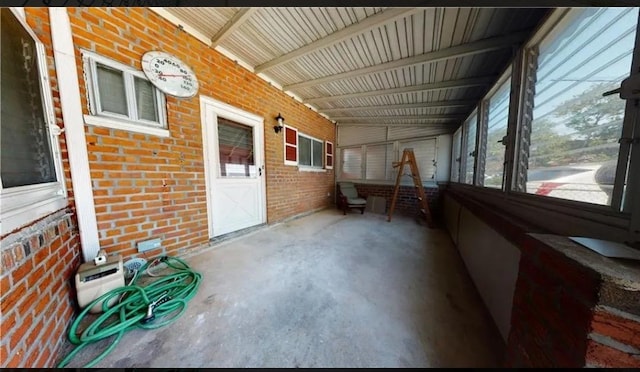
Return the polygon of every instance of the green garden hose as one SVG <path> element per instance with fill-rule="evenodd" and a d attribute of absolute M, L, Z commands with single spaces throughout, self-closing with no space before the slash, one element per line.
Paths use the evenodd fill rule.
<path fill-rule="evenodd" d="M 152 329 L 163 327 L 177 320 L 186 310 L 187 303 L 196 293 L 202 278 L 201 274 L 191 270 L 185 262 L 176 257 L 162 256 L 147 263 L 139 269 L 138 273 L 145 273 L 152 267 L 162 262 L 175 272 L 163 276 L 151 275 L 155 280 L 143 286 L 137 284 L 141 278 L 151 277 L 147 275 L 137 274 L 128 286 L 117 288 L 100 296 L 87 306 L 74 321 L 69 330 L 68 336 L 71 343 L 78 346 L 58 364 L 58 368 L 64 367 L 83 349 L 88 345 L 94 342 L 115 336 L 110 345 L 100 354 L 84 367 L 92 367 L 99 362 L 111 352 L 121 339 L 125 332 L 135 328 Z M 102 312 L 78 337 L 78 326 L 93 307 L 102 301 Z M 122 298 L 112 306 L 108 305 L 114 297 Z"/>

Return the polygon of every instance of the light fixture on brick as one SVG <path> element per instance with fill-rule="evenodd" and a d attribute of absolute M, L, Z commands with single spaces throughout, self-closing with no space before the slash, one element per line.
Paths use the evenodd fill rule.
<path fill-rule="evenodd" d="M 278 124 L 277 125 L 273 127 L 276 134 L 277 133 L 278 133 L 283 129 L 284 125 L 284 119 L 281 115 L 280 112 L 277 117 L 274 119 L 276 119 Z"/>

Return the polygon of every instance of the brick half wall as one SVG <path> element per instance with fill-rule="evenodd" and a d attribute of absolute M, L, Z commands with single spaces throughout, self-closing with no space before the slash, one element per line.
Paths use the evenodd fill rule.
<path fill-rule="evenodd" d="M 417 215 L 419 212 L 419 203 L 416 195 L 415 187 L 411 186 L 402 186 L 401 184 L 398 194 L 394 210 L 394 214 L 398 212 L 409 215 Z M 385 211 L 388 213 L 393 195 L 395 185 L 383 185 L 371 184 L 355 183 L 356 188 L 361 195 L 368 196 L 374 196 L 386 198 L 386 206 Z M 424 189 L 428 199 L 430 211 L 433 216 L 439 216 L 440 211 L 439 192 L 439 187 L 425 187 Z"/>
<path fill-rule="evenodd" d="M 4 238 L 1 243 L 2 269 L 0 278 L 1 308 L 1 316 L 0 366 L 4 368 L 11 367 L 47 368 L 53 367 L 58 357 L 58 351 L 64 339 L 66 330 L 76 308 L 76 297 L 72 282 L 75 271 L 80 263 L 80 245 L 77 227 L 73 214 L 67 211 L 60 211 L 32 225 Z"/>

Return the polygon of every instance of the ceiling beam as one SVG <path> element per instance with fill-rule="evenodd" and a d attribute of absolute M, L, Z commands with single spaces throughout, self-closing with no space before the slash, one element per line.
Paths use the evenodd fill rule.
<path fill-rule="evenodd" d="M 476 101 L 440 101 L 438 102 L 428 102 L 404 104 L 381 105 L 369 106 L 358 106 L 334 108 L 329 108 L 325 109 L 319 108 L 318 111 L 327 114 L 346 112 L 374 110 L 399 109 L 426 108 L 442 108 L 465 107 L 471 106 L 476 104 Z"/>
<path fill-rule="evenodd" d="M 409 120 L 413 119 L 418 120 L 451 120 L 464 119 L 464 115 L 409 115 L 405 116 L 394 115 L 390 116 L 355 116 L 335 117 L 331 117 L 331 120 L 337 121 L 339 122 L 343 120 L 347 121 L 388 120 Z"/>
<path fill-rule="evenodd" d="M 334 101 L 346 99 L 388 95 L 402 93 L 417 92 L 448 89 L 455 88 L 463 88 L 475 86 L 484 86 L 494 84 L 498 76 L 487 76 L 485 77 L 480 77 L 447 81 L 411 86 L 388 89 L 363 92 L 332 96 L 311 98 L 304 99 L 305 103 L 314 104 Z"/>
<path fill-rule="evenodd" d="M 210 45 L 213 49 L 220 44 L 223 40 L 232 34 L 234 30 L 241 26 L 258 8 L 242 8 L 230 18 L 227 22 L 211 39 Z"/>
<path fill-rule="evenodd" d="M 338 43 L 346 39 L 348 39 L 396 19 L 406 17 L 424 9 L 416 8 L 391 8 L 368 17 L 357 23 L 353 24 L 297 49 L 255 67 L 256 74 L 283 64 L 318 50 Z"/>
<path fill-rule="evenodd" d="M 327 76 L 311 80 L 307 80 L 300 82 L 283 86 L 283 90 L 294 90 L 298 89 L 356 77 L 410 66 L 433 62 L 487 52 L 508 47 L 521 42 L 530 35 L 530 32 L 517 32 L 503 36 L 485 39 L 452 47 L 430 52 L 415 56 L 367 67 Z"/>

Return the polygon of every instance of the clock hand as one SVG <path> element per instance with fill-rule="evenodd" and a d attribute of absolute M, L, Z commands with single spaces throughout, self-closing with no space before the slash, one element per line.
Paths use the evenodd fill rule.
<path fill-rule="evenodd" d="M 159 76 L 173 77 L 188 76 L 185 74 L 166 74 L 160 73 Z"/>

